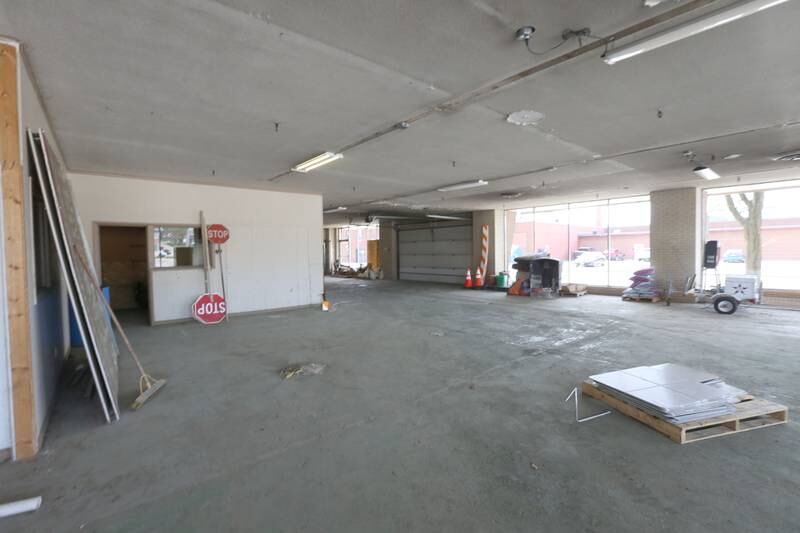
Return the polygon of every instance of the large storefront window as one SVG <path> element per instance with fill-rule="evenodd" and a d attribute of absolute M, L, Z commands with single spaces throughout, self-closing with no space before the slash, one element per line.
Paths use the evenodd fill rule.
<path fill-rule="evenodd" d="M 726 275 L 754 274 L 760 276 L 764 288 L 800 290 L 800 212 L 797 207 L 800 203 L 800 182 L 785 182 L 757 186 L 710 189 L 706 191 L 706 239 L 719 241 L 721 255 L 718 270 L 723 282 Z"/>
<path fill-rule="evenodd" d="M 634 199 L 611 200 L 609 207 L 609 285 L 613 287 L 624 287 L 630 285 L 631 273 L 646 268 L 650 268 L 650 204 L 649 197 Z"/>
<path fill-rule="evenodd" d="M 511 263 L 517 257 L 523 256 L 531 254 L 535 251 L 534 244 L 534 228 L 533 209 L 506 210 L 506 227 L 508 231 L 508 255 Z"/>
<path fill-rule="evenodd" d="M 573 204 L 569 205 L 570 261 L 570 282 L 596 286 L 603 286 L 608 284 L 609 264 L 610 260 L 608 246 L 608 205 L 607 201 Z"/>
<path fill-rule="evenodd" d="M 625 287 L 630 283 L 629 279 L 636 271 L 650 266 L 649 230 L 650 222 L 650 206 L 649 197 L 630 198 L 512 210 L 506 211 L 507 251 L 510 272 L 515 257 L 533 253 L 562 260 L 562 281 L 597 286 Z"/>
<path fill-rule="evenodd" d="M 569 275 L 568 260 L 570 256 L 569 243 L 569 213 L 566 205 L 535 209 L 534 217 L 534 240 L 537 253 L 542 256 L 556 258 L 562 261 L 562 281 L 569 281 Z"/>

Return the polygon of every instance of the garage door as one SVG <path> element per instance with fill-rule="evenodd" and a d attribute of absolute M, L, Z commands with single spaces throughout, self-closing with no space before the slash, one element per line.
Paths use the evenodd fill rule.
<path fill-rule="evenodd" d="M 399 266 L 399 279 L 404 280 L 437 282 L 459 284 L 463 283 L 466 269 L 470 266 L 472 255 L 472 225 L 459 225 L 454 226 L 402 229 L 398 230 Z"/>

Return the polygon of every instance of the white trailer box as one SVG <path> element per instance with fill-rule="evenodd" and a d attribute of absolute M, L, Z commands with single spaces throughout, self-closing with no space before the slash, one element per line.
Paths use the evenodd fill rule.
<path fill-rule="evenodd" d="M 747 300 L 758 301 L 759 293 L 759 277 L 755 275 L 728 275 L 725 279 L 724 292 L 735 297 L 738 301 Z"/>

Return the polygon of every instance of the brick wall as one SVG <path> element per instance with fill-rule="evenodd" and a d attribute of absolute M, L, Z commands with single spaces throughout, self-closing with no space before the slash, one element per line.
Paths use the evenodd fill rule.
<path fill-rule="evenodd" d="M 701 203 L 700 204 L 701 192 L 695 188 L 683 188 L 651 192 L 651 222 L 650 231 L 651 263 L 656 272 L 656 280 L 661 288 L 665 288 L 670 280 L 675 290 L 682 291 L 687 276 L 696 273 L 699 267 Z"/>

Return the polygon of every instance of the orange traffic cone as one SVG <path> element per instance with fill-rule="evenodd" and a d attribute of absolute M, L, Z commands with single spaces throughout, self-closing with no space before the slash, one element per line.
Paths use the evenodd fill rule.
<path fill-rule="evenodd" d="M 477 288 L 483 288 L 484 281 L 482 275 L 481 270 L 479 267 L 476 271 L 474 287 Z"/>
<path fill-rule="evenodd" d="M 472 288 L 473 286 L 472 278 L 470 269 L 468 268 L 466 272 L 466 276 L 464 286 L 464 288 Z"/>

